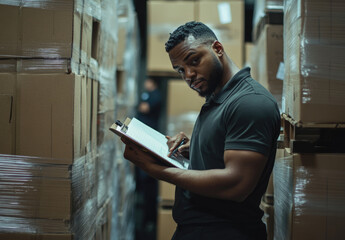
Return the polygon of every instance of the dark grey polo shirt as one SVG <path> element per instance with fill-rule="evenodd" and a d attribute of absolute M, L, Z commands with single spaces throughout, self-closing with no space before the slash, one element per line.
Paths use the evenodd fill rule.
<path fill-rule="evenodd" d="M 276 149 L 276 143 L 280 130 L 280 113 L 275 99 L 268 91 L 250 76 L 250 68 L 244 68 L 234 75 L 217 95 L 209 97 L 203 106 L 196 121 L 191 139 L 190 152 L 190 169 L 200 170 L 215 169 L 221 169 L 225 167 L 223 155 L 225 150 L 244 150 L 260 152 L 269 158 L 258 184 L 250 196 L 242 203 L 226 200 L 204 197 L 176 187 L 175 201 L 173 216 L 176 222 L 180 224 L 188 224 L 218 222 L 229 222 L 239 224 L 255 224 L 261 221 L 263 213 L 259 208 L 261 198 L 265 191 L 274 162 Z"/>

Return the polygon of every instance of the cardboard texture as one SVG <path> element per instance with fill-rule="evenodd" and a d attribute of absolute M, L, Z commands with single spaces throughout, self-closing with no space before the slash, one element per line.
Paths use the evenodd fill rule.
<path fill-rule="evenodd" d="M 14 154 L 15 150 L 15 89 L 16 77 L 15 73 L 0 73 L 0 113 L 1 111 L 0 120 L 0 154 Z"/>
<path fill-rule="evenodd" d="M 82 35 L 81 37 L 82 21 L 82 16 L 79 12 L 75 11 L 74 13 L 73 26 L 73 35 L 72 54 L 72 71 L 77 74 L 80 74 L 80 68 L 79 63 L 80 65 L 81 51 L 81 43 Z"/>
<path fill-rule="evenodd" d="M 124 66 L 124 60 L 126 49 L 126 37 L 127 31 L 126 27 L 127 21 L 122 21 L 124 22 L 119 22 L 118 37 L 117 52 L 117 56 L 116 63 L 119 68 L 123 68 Z M 164 48 L 163 49 L 164 51 Z"/>
<path fill-rule="evenodd" d="M 251 56 L 253 53 L 252 49 L 254 48 L 254 44 L 251 42 L 246 42 L 245 45 L 245 54 L 244 65 L 246 66 L 250 66 L 250 62 Z"/>
<path fill-rule="evenodd" d="M 159 197 L 161 201 L 174 201 L 175 197 L 175 185 L 162 181 L 159 181 Z"/>
<path fill-rule="evenodd" d="M 282 0 L 256 0 L 254 6 L 252 28 L 252 37 L 253 41 L 257 40 L 260 34 L 261 28 L 266 24 L 283 24 L 284 5 L 284 1 Z"/>
<path fill-rule="evenodd" d="M 87 97 L 86 80 L 73 74 L 68 75 L 64 74 L 17 74 L 16 115 L 16 154 L 29 156 L 48 157 L 56 158 L 63 162 L 71 163 L 75 157 L 81 156 L 85 154 L 86 145 L 89 143 L 86 132 L 88 128 L 85 126 L 91 121 L 87 121 Z"/>
<path fill-rule="evenodd" d="M 266 195 L 269 197 L 273 197 L 274 193 L 274 185 L 273 180 L 274 182 L 273 178 L 274 180 L 273 173 L 274 175 L 273 171 L 270 177 L 269 181 L 265 194 Z M 275 160 L 277 160 L 275 161 L 279 160 L 279 159 L 284 157 L 284 149 L 277 149 Z M 270 202 L 269 204 L 271 204 Z"/>
<path fill-rule="evenodd" d="M 81 42 L 81 46 L 80 55 L 81 59 L 80 61 L 82 65 L 81 68 L 81 74 L 86 75 L 87 69 L 87 67 L 90 63 L 91 56 L 92 50 L 92 36 L 93 18 L 86 13 L 84 11 L 82 18 Z"/>
<path fill-rule="evenodd" d="M 67 220 L 71 218 L 71 180 L 67 179 L 38 178 L 32 178 L 28 184 L 20 184 L 24 179 L 19 178 L 12 181 L 13 185 L 13 198 L 17 197 L 19 204 L 17 207 L 11 206 L 11 213 L 6 213 L 10 216 L 14 216 L 30 218 L 62 219 Z M 24 186 L 25 191 L 22 190 Z M 23 206 L 28 206 L 24 208 Z"/>
<path fill-rule="evenodd" d="M 195 111 L 199 112 L 202 106 L 205 102 L 205 98 L 199 96 L 197 92 L 189 88 L 185 81 L 181 80 L 169 80 L 168 83 L 167 109 L 168 116 L 174 116 L 186 113 L 191 111 Z"/>
<path fill-rule="evenodd" d="M 32 59 L 18 58 L 16 59 L 0 59 L 0 72 L 7 73 L 13 72 L 22 73 L 69 73 L 70 71 L 71 63 L 70 59 Z"/>
<path fill-rule="evenodd" d="M 288 10 L 285 17 L 284 22 L 286 44 L 285 45 L 285 73 L 284 88 L 285 112 L 295 120 L 301 122 L 328 123 L 333 123 L 344 122 L 345 116 L 345 82 L 343 79 L 345 72 L 343 67 L 345 63 L 344 59 L 345 49 L 343 46 L 345 42 L 345 36 L 340 28 L 345 26 L 342 9 L 344 8 L 344 3 L 338 2 L 331 3 L 327 1 L 326 2 L 294 1 L 293 4 L 286 5 Z M 302 11 L 295 11 L 294 8 L 300 8 Z M 336 22 L 335 26 L 332 25 Z"/>
<path fill-rule="evenodd" d="M 160 208 L 158 209 L 157 226 L 157 240 L 162 240 L 171 239 L 176 229 L 176 225 L 177 226 L 172 217 L 172 211 L 169 209 L 164 209 Z"/>
<path fill-rule="evenodd" d="M 223 45 L 225 51 L 228 55 L 239 68 L 242 68 L 244 61 L 244 2 L 240 0 L 238 1 L 227 1 L 225 2 L 220 0 L 218 1 L 195 1 L 197 12 L 196 20 L 204 23 L 210 27 L 215 33 L 219 40 Z"/>
<path fill-rule="evenodd" d="M 102 66 L 102 70 L 104 75 L 103 77 L 109 78 L 113 78 L 114 75 L 116 70 L 116 59 L 117 45 L 117 41 L 106 31 L 101 31 L 100 38 L 101 39 L 99 43 L 100 47 L 99 48 L 99 63 L 98 61 L 99 66 Z"/>
<path fill-rule="evenodd" d="M 275 218 L 277 218 L 274 235 L 278 239 L 311 239 L 315 240 L 322 239 L 343 239 L 345 235 L 343 224 L 345 220 L 345 215 L 343 209 L 343 204 L 345 200 L 343 192 L 345 179 L 345 154 L 291 154 L 290 149 L 285 149 L 284 158 L 279 160 L 276 164 L 274 173 L 275 179 Z"/>
<path fill-rule="evenodd" d="M 47 240 L 71 240 L 73 239 L 73 235 L 71 234 L 49 234 L 25 233 L 0 233 L 0 238 L 3 240 Z"/>
<path fill-rule="evenodd" d="M 73 20 L 73 1 L 64 0 L 61 4 L 56 6 L 52 3 L 47 8 L 35 8 L 18 6 L 0 5 L 0 30 L 2 33 L 0 39 L 0 58 L 17 57 L 25 57 L 38 58 L 42 57 L 47 58 L 70 58 L 72 54 Z"/>
<path fill-rule="evenodd" d="M 91 150 L 92 152 L 96 152 L 97 150 L 97 127 L 98 123 L 97 122 L 98 106 L 98 102 L 99 86 L 99 82 L 94 80 L 92 82 L 92 103 L 91 122 Z"/>
<path fill-rule="evenodd" d="M 175 1 L 171 2 L 163 1 L 148 1 L 148 38 L 147 49 L 148 58 L 147 69 L 150 71 L 168 71 L 173 72 L 173 71 L 169 57 L 165 50 L 165 43 L 169 37 L 169 33 L 173 32 L 177 27 L 189 21 L 196 20 L 195 13 L 195 6 L 194 2 L 188 1 Z"/>
<path fill-rule="evenodd" d="M 242 67 L 244 59 L 244 5 L 243 1 L 203 1 L 199 2 L 187 1 L 176 1 L 172 2 L 162 1 L 148 1 L 148 23 L 150 27 L 148 35 L 148 71 L 164 71 L 173 72 L 168 55 L 165 50 L 164 45 L 169 37 L 169 33 L 173 32 L 177 27 L 187 22 L 195 20 L 203 22 L 214 30 L 217 36 L 222 43 L 226 51 L 234 62 L 240 67 Z M 228 11 L 221 11 L 221 9 L 228 9 Z"/>
<path fill-rule="evenodd" d="M 276 99 L 281 110 L 282 102 L 283 80 L 276 78 L 277 74 L 280 63 L 284 61 L 283 56 L 283 25 L 265 25 L 265 26 L 258 39 L 255 45 L 255 51 L 256 57 L 253 58 L 255 59 L 252 63 L 254 70 L 253 70 L 256 74 L 255 79 L 271 92 Z"/>

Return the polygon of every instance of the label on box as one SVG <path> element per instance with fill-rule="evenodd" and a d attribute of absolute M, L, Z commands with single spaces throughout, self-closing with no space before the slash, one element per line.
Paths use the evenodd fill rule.
<path fill-rule="evenodd" d="M 284 80 L 284 62 L 280 62 L 276 76 L 277 79 Z"/>
<path fill-rule="evenodd" d="M 232 18 L 231 13 L 230 3 L 222 2 L 223 3 L 219 3 L 218 6 L 219 19 L 221 24 L 227 24 L 232 22 Z"/>

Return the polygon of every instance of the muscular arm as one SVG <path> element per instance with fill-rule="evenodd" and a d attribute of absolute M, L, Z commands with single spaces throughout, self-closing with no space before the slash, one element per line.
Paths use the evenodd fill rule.
<path fill-rule="evenodd" d="M 197 170 L 186 170 L 159 165 L 152 156 L 139 150 L 136 146 L 126 145 L 125 157 L 152 176 L 158 179 L 166 181 L 197 194 L 213 198 L 226 199 L 240 202 L 246 199 L 246 198 L 254 189 L 261 175 L 267 160 L 265 156 L 259 153 L 250 151 L 234 150 L 228 150 L 224 152 L 225 169 L 215 169 L 199 171 Z"/>

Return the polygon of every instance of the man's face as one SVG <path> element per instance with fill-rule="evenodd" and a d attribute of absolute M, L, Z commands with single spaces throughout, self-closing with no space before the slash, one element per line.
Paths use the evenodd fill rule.
<path fill-rule="evenodd" d="M 181 76 L 187 83 L 191 88 L 198 92 L 200 96 L 205 96 L 209 95 L 219 89 L 220 85 L 222 79 L 223 67 L 217 56 L 211 47 L 200 43 L 192 36 L 191 36 L 176 46 L 169 52 L 169 56 L 173 67 Z"/>

